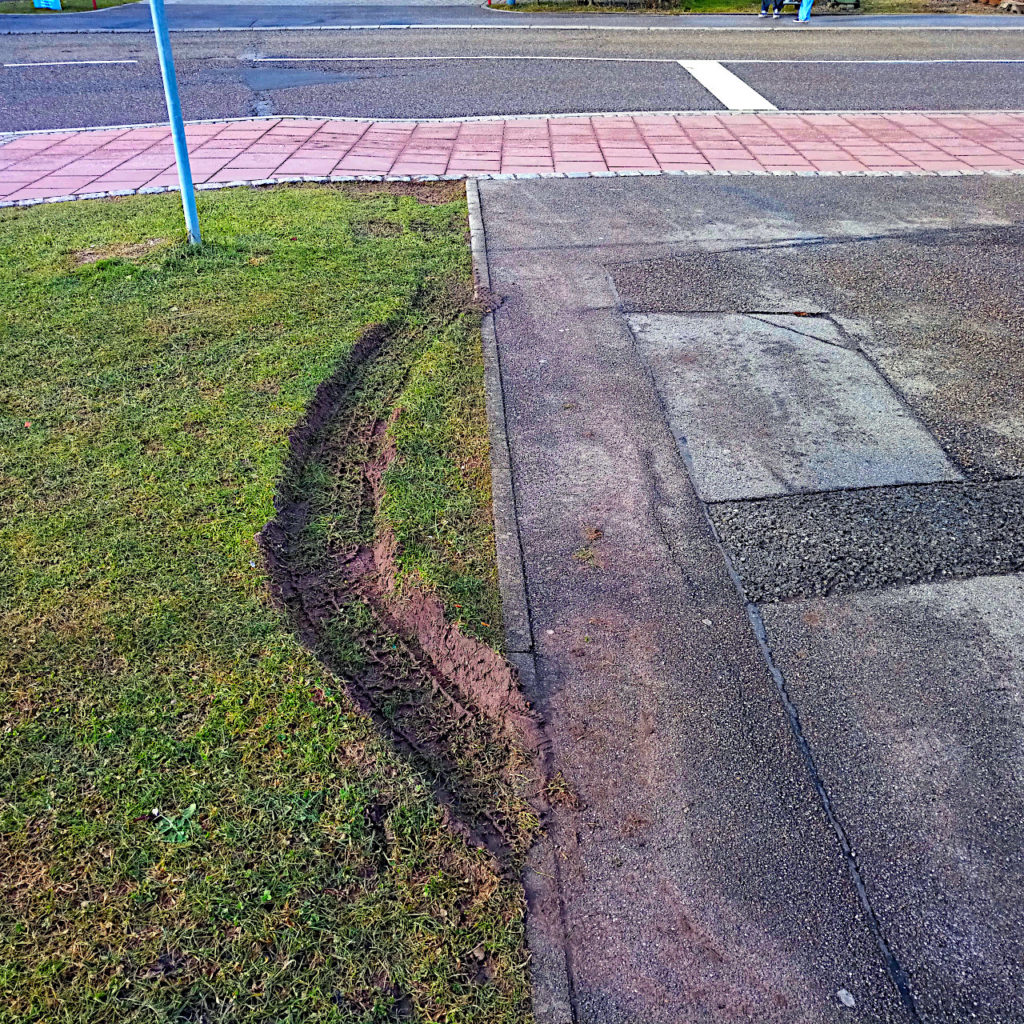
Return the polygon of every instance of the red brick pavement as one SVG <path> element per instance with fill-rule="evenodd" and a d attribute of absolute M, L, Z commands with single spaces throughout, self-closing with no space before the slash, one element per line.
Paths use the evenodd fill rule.
<path fill-rule="evenodd" d="M 457 121 L 385 122 L 299 118 L 272 118 L 190 125 L 187 130 L 193 174 L 197 185 L 310 177 L 408 176 L 412 177 L 615 172 L 678 172 L 931 173 L 1024 172 L 1024 113 L 770 113 L 750 114 L 703 113 L 522 118 Z M 0 203 L 8 203 L 105 192 L 176 186 L 177 181 L 169 130 L 161 126 L 68 131 L 14 136 L 0 146 Z"/>

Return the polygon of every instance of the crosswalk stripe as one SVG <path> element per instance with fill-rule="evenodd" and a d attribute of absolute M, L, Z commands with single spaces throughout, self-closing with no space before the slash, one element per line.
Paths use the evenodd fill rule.
<path fill-rule="evenodd" d="M 776 107 L 719 62 L 714 60 L 678 60 L 679 65 L 690 74 L 729 110 L 776 110 Z"/>

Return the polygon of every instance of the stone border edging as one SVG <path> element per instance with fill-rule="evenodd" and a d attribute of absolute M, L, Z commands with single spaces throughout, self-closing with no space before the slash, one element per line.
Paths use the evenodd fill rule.
<path fill-rule="evenodd" d="M 566 172 L 500 173 L 472 173 L 444 175 L 370 175 L 292 176 L 264 179 L 241 179 L 228 182 L 202 183 L 195 186 L 197 190 L 214 190 L 237 187 L 265 187 L 287 184 L 312 183 L 324 184 L 366 182 L 413 182 L 511 180 L 530 180 L 544 178 L 604 178 L 646 176 L 674 176 L 685 177 L 702 176 L 735 177 L 764 176 L 817 177 L 937 177 L 982 176 L 1001 177 L 1024 176 L 1023 169 L 966 170 L 865 170 L 861 171 L 773 170 L 641 170 Z M 0 201 L 0 209 L 61 203 L 89 199 L 104 199 L 179 192 L 177 184 L 30 199 Z"/>
<path fill-rule="evenodd" d="M 483 314 L 481 325 L 488 426 L 491 457 L 492 497 L 499 579 L 507 653 L 523 654 L 533 651 L 533 641 L 526 593 L 521 540 L 519 535 L 514 486 L 511 473 L 511 460 L 506 429 L 502 378 L 492 310 Z M 470 177 L 466 182 L 468 214 L 475 284 L 478 297 L 489 305 L 491 295 L 485 236 L 477 180 Z"/>
<path fill-rule="evenodd" d="M 364 123 L 404 125 L 429 124 L 452 124 L 588 118 L 707 116 L 724 117 L 747 117 L 752 112 L 743 110 L 698 108 L 694 109 L 609 111 L 468 115 L 431 118 L 369 118 L 351 115 L 278 114 L 189 120 L 185 122 L 186 128 L 197 125 L 289 121 L 311 121 L 329 123 Z M 1024 116 L 1024 109 L 981 108 L 968 110 L 925 110 L 869 109 L 850 111 L 799 109 L 760 110 L 756 112 L 760 117 L 827 115 L 884 116 L 910 114 L 928 117 L 962 115 L 1007 115 Z M 11 139 L 25 136 L 131 130 L 147 128 L 168 128 L 167 122 L 159 121 L 110 125 L 0 131 L 0 147 Z"/>
<path fill-rule="evenodd" d="M 492 309 L 482 316 L 481 331 L 488 426 L 496 550 L 507 658 L 516 669 L 522 691 L 532 698 L 537 692 L 537 669 L 525 579 L 525 563 L 520 536 L 506 420 L 500 358 Z M 527 902 L 526 935 L 530 958 L 531 1002 L 536 1024 L 575 1024 L 571 970 L 562 897 L 561 872 L 551 834 L 554 823 L 548 820 L 545 833 L 531 848 L 521 877 Z M 478 296 L 489 303 L 491 283 L 478 181 L 474 177 L 465 181 L 475 288 Z M 550 777 L 549 751 L 540 753 L 545 777 Z"/>

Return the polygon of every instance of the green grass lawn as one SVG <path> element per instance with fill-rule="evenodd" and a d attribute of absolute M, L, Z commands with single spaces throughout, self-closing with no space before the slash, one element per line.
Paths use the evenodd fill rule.
<path fill-rule="evenodd" d="M 499 635 L 478 320 L 470 300 L 464 197 L 450 190 L 430 203 L 362 188 L 305 187 L 209 192 L 199 196 L 205 245 L 193 252 L 182 245 L 181 202 L 174 194 L 0 211 L 0 706 L 0 1022 L 88 1023 L 401 1022 L 508 1024 L 529 1020 L 521 890 L 446 825 L 430 766 L 398 752 L 346 696 L 345 679 L 299 643 L 272 599 L 256 535 L 272 517 L 293 429 L 322 381 L 346 366 L 355 342 L 370 324 L 387 331 L 388 345 L 357 381 L 349 420 L 386 423 L 395 454 L 378 508 L 358 516 L 350 463 L 322 463 L 308 486 L 319 532 L 371 538 L 385 527 L 397 537 L 402 580 L 435 590 L 471 633 L 493 641 Z M 332 661 L 354 666 L 389 640 L 370 609 L 352 600 L 332 624 Z M 493 797 L 527 834 L 531 815 L 497 782 Z"/>
<path fill-rule="evenodd" d="M 520 12 L 567 11 L 598 13 L 733 14 L 754 14 L 760 10 L 760 4 L 751 0 L 624 0 L 620 3 L 595 0 L 518 0 L 513 7 L 508 7 L 504 0 L 493 0 L 493 6 L 499 10 Z M 943 13 L 991 13 L 993 9 L 979 3 L 970 3 L 963 0 L 861 0 L 859 10 L 847 5 L 833 9 L 825 2 L 817 2 L 814 7 L 814 15 L 855 13 L 880 14 Z M 786 7 L 787 13 L 794 8 Z"/>
<path fill-rule="evenodd" d="M 96 9 L 93 5 L 93 0 L 62 0 L 61 12 L 48 8 L 35 8 L 31 0 L 0 0 L 0 14 L 14 14 L 29 13 L 52 14 L 80 12 L 119 6 L 124 4 L 138 2 L 138 0 L 96 0 Z"/>

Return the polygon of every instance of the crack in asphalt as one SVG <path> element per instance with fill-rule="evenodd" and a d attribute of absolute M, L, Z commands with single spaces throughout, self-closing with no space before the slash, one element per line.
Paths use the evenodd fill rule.
<path fill-rule="evenodd" d="M 764 661 L 774 682 L 791 728 L 827 820 L 837 838 L 850 875 L 867 919 L 868 926 L 879 950 L 888 973 L 913 1024 L 920 1024 L 921 1020 L 906 971 L 892 950 L 882 928 L 865 883 L 862 870 L 851 845 L 846 831 L 833 807 L 830 796 L 818 769 L 810 744 L 804 733 L 798 710 L 788 691 L 784 675 L 774 660 L 768 641 L 763 619 L 757 606 L 750 602 L 745 602 L 748 617 L 756 637 Z M 716 540 L 738 592 L 743 596 L 742 585 L 716 532 Z"/>
<path fill-rule="evenodd" d="M 825 817 L 834 834 L 866 919 L 869 930 L 882 958 L 887 973 L 898 994 L 912 1024 L 922 1024 L 906 971 L 890 947 L 866 887 L 862 871 L 845 829 L 836 812 L 802 725 L 798 709 L 789 694 L 784 676 L 773 657 L 762 617 L 757 606 L 747 600 L 742 581 L 710 515 L 707 503 L 701 498 L 694 482 L 692 458 L 684 439 L 676 438 L 676 448 L 685 473 L 738 596 L 744 607 L 765 666 L 773 681 L 792 733 Z M 671 504 L 670 498 L 661 491 L 652 453 L 644 452 L 644 463 L 648 481 L 659 504 Z M 668 419 L 663 399 L 654 382 L 652 370 L 642 355 L 633 330 L 629 325 L 635 356 L 644 368 L 654 390 L 666 427 Z M 653 517 L 673 561 L 681 573 L 683 568 L 656 507 Z"/>
<path fill-rule="evenodd" d="M 813 319 L 826 320 L 834 325 L 841 333 L 844 338 L 849 337 L 840 325 L 836 324 L 831 315 L 820 313 L 773 313 L 769 314 L 745 313 L 748 318 L 769 326 L 781 329 L 798 336 L 847 351 L 860 351 L 856 344 L 846 344 L 817 336 L 787 325 L 780 325 L 766 318 L 768 316 L 799 316 Z"/>

